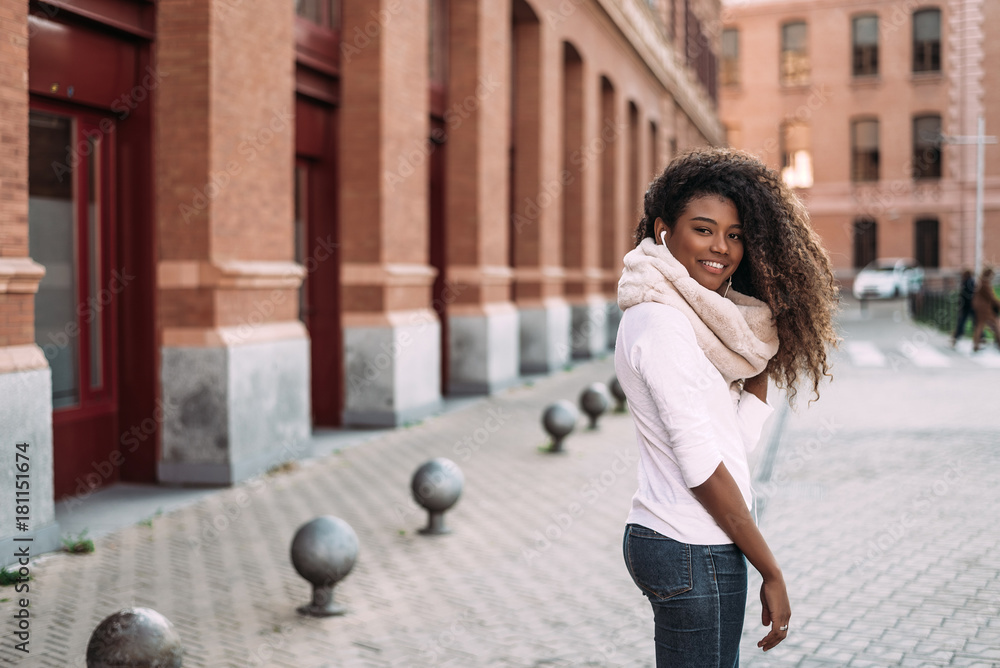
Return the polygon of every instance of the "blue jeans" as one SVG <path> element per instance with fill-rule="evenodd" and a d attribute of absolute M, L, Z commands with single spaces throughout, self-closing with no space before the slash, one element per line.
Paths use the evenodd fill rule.
<path fill-rule="evenodd" d="M 718 545 L 691 545 L 679 542 L 637 524 L 629 524 L 626 528 L 623 543 L 624 558 L 632 579 L 652 604 L 654 614 L 656 658 L 656 668 L 736 668 L 739 664 L 739 647 L 744 619 L 748 585 L 746 561 L 741 551 L 734 544 Z"/>

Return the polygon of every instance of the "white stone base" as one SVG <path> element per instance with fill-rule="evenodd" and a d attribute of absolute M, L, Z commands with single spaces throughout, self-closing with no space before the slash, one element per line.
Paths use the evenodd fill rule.
<path fill-rule="evenodd" d="M 426 317 L 416 318 L 413 323 L 388 326 L 344 327 L 345 381 L 345 407 L 342 420 L 345 426 L 393 427 L 420 419 L 440 409 L 441 405 L 440 381 L 441 371 L 441 336 L 440 323 L 429 312 Z"/>
<path fill-rule="evenodd" d="M 547 299 L 543 306 L 535 308 L 523 308 L 519 310 L 520 322 L 520 373 L 525 374 L 550 373 L 564 367 L 569 360 L 570 352 L 570 326 L 571 310 L 569 304 L 560 298 Z"/>
<path fill-rule="evenodd" d="M 59 547 L 59 532 L 54 513 L 52 411 L 51 388 L 51 369 L 47 368 L 0 373 L 0 433 L 4 436 L 0 450 L 0 490 L 6 498 L 0 505 L 0 565 L 6 566 L 16 562 L 15 551 L 27 545 L 32 557 Z M 17 443 L 27 443 L 27 475 L 28 488 L 30 509 L 27 532 L 19 532 L 16 527 L 16 500 L 17 464 L 25 464 L 25 459 L 16 459 Z M 13 540 L 31 538 L 30 542 Z"/>
<path fill-rule="evenodd" d="M 572 357 L 579 359 L 589 359 L 604 353 L 607 349 L 606 329 L 607 325 L 606 310 L 606 301 L 599 297 L 590 297 L 585 303 L 571 305 L 572 319 L 571 339 Z"/>
<path fill-rule="evenodd" d="M 485 312 L 473 315 L 461 315 L 449 316 L 449 375 L 447 388 L 448 394 L 489 394 L 514 384 L 518 380 L 520 364 L 519 315 L 515 305 L 508 303 L 487 305 Z"/>
<path fill-rule="evenodd" d="M 159 480 L 166 483 L 185 484 L 229 485 L 262 473 L 272 467 L 305 454 L 311 432 L 310 401 L 310 346 L 308 338 L 296 338 L 239 345 L 205 348 L 183 347 L 163 347 L 161 368 L 164 411 L 162 451 L 158 469 Z"/>

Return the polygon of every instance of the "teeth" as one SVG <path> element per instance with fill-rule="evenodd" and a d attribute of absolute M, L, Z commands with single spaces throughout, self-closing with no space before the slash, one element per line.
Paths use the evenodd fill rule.
<path fill-rule="evenodd" d="M 721 269 L 725 266 L 721 263 L 707 261 L 703 261 L 703 264 L 714 268 Z"/>

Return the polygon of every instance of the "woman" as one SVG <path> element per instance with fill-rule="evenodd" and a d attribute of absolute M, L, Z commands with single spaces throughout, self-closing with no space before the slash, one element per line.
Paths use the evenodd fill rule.
<path fill-rule="evenodd" d="M 651 185 L 645 196 L 644 214 L 636 232 L 636 248 L 627 254 L 617 297 L 623 312 L 616 345 L 616 373 L 631 406 L 640 452 L 637 488 L 624 537 L 623 554 L 632 578 L 651 602 L 654 614 L 657 667 L 737 667 L 747 591 L 746 557 L 761 574 L 762 623 L 772 627 L 757 645 L 767 652 L 787 636 L 791 611 L 782 572 L 749 511 L 752 502 L 747 452 L 753 448 L 772 409 L 765 403 L 769 377 L 794 400 L 796 382 L 804 373 L 817 396 L 819 381 L 828 374 L 827 345 L 837 341 L 832 322 L 838 298 L 829 261 L 809 223 L 806 211 L 777 175 L 749 154 L 723 149 L 703 149 L 677 157 Z"/>
<path fill-rule="evenodd" d="M 1000 302 L 993 289 L 992 281 L 994 273 L 992 269 L 987 267 L 983 269 L 971 303 L 975 321 L 973 339 L 974 351 L 980 350 L 984 331 L 987 327 L 992 330 L 998 348 L 1000 348 L 1000 322 L 998 322 L 998 314 L 1000 314 Z"/>

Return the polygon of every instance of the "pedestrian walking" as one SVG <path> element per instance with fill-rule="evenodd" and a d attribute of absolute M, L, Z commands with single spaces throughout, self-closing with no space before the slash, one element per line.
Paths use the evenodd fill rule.
<path fill-rule="evenodd" d="M 959 297 L 960 301 L 959 306 L 958 321 L 951 340 L 951 347 L 954 348 L 957 341 L 963 334 L 968 320 L 972 318 L 974 326 L 976 321 L 974 315 L 972 307 L 972 301 L 976 286 L 976 282 L 972 271 L 966 268 L 961 275 L 961 279 Z"/>
<path fill-rule="evenodd" d="M 737 667 L 748 586 L 746 559 L 761 573 L 762 624 L 771 627 L 757 645 L 767 652 L 788 635 L 791 607 L 781 569 L 751 515 L 752 495 L 747 454 L 756 444 L 772 408 L 765 402 L 769 377 L 794 401 L 797 379 L 808 379 L 817 398 L 820 380 L 829 374 L 828 345 L 837 343 L 832 321 L 838 298 L 829 260 L 810 224 L 805 209 L 776 173 L 750 154 L 726 149 L 701 149 L 679 156 L 653 181 L 644 197 L 644 210 L 619 283 L 618 304 L 624 311 L 617 336 L 615 366 L 634 419 L 639 450 L 638 481 L 623 540 L 623 554 L 631 577 L 653 606 L 657 667 Z"/>
<path fill-rule="evenodd" d="M 975 319 L 975 324 L 973 338 L 973 350 L 978 351 L 982 346 L 982 340 L 984 329 L 988 328 L 992 330 L 996 344 L 1000 349 L 1000 299 L 995 294 L 992 283 L 994 273 L 992 269 L 988 267 L 983 269 L 978 285 L 973 296 L 971 304 Z"/>

